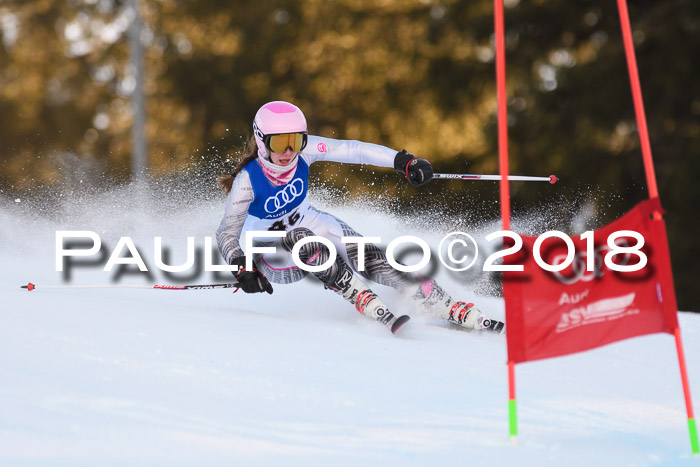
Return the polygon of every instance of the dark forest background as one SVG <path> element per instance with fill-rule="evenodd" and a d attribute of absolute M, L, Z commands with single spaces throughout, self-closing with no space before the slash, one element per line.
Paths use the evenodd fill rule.
<path fill-rule="evenodd" d="M 311 133 L 343 139 L 359 139 L 409 151 L 431 160 L 438 172 L 498 173 L 492 0 L 269 0 L 140 0 L 143 31 L 149 174 L 155 179 L 201 170 L 228 172 L 250 130 L 252 115 L 266 100 L 291 100 L 306 112 Z M 510 154 L 511 174 L 560 176 L 559 185 L 512 183 L 513 214 L 546 205 L 554 217 L 587 207 L 591 212 L 586 228 L 600 227 L 648 196 L 615 1 L 505 0 Z M 131 94 L 135 86 L 126 32 L 132 19 L 126 4 L 118 0 L 1 0 L 0 5 L 0 184 L 4 201 L 43 187 L 62 189 L 79 183 L 105 185 L 129 183 L 131 175 Z M 696 0 L 628 0 L 657 178 L 666 217 L 680 309 L 700 310 L 696 284 L 700 277 L 696 267 L 700 163 L 700 3 Z M 354 196 L 390 195 L 417 214 L 436 205 L 444 212 L 473 211 L 497 219 L 497 183 L 434 182 L 422 190 L 411 188 L 390 171 L 326 164 L 314 172 L 316 182 Z"/>

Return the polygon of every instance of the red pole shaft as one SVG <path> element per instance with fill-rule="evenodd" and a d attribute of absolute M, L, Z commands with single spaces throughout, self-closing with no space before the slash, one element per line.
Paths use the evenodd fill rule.
<path fill-rule="evenodd" d="M 650 143 L 640 83 L 628 10 L 626 0 L 617 0 L 624 46 L 627 62 L 639 135 L 649 194 L 650 198 L 659 197 Z M 695 431 L 695 423 L 687 371 L 679 327 L 675 327 L 674 333 L 685 400 L 689 422 L 692 450 L 696 455 L 698 451 L 697 433 Z M 661 212 L 654 212 L 654 219 L 661 220 Z"/>
<path fill-rule="evenodd" d="M 632 92 L 636 118 L 647 182 L 650 198 L 658 197 L 658 188 L 654 169 L 651 149 L 638 71 L 629 17 L 626 0 L 617 0 L 621 25 L 623 40 Z"/>
<path fill-rule="evenodd" d="M 686 365 L 679 326 L 674 329 L 674 333 L 676 344 L 678 357 L 681 375 L 682 383 L 688 417 L 690 419 L 694 419 L 693 409 Z"/>
<path fill-rule="evenodd" d="M 510 201 L 508 177 L 509 173 L 507 113 L 506 78 L 505 42 L 504 25 L 504 15 L 503 0 L 494 0 L 495 37 L 496 49 L 496 73 L 498 116 L 498 135 L 499 165 L 501 178 L 500 185 L 500 201 L 503 230 L 510 230 Z"/>
<path fill-rule="evenodd" d="M 498 139 L 500 182 L 500 200 L 502 223 L 502 230 L 510 230 L 510 216 L 509 165 L 507 110 L 506 77 L 504 10 L 503 0 L 494 0 L 494 21 L 496 53 L 496 76 L 498 119 Z M 509 429 L 512 443 L 517 436 L 517 412 L 515 394 L 515 365 L 514 361 L 508 361 L 509 400 Z"/>
<path fill-rule="evenodd" d="M 691 448 L 692 453 L 697 457 L 700 453 L 700 444 L 698 441 L 698 437 L 696 421 L 694 417 L 691 394 L 689 385 L 686 365 L 680 331 L 680 327 L 675 327 L 674 332 L 681 375 L 682 384 L 685 400 L 687 414 Z"/>
<path fill-rule="evenodd" d="M 509 398 L 514 401 L 516 397 L 515 378 L 515 366 L 514 362 L 510 361 L 508 363 L 509 389 Z"/>
<path fill-rule="evenodd" d="M 518 433 L 517 408 L 515 385 L 515 363 L 509 360 L 508 365 L 509 395 L 509 431 L 512 442 L 515 444 Z"/>

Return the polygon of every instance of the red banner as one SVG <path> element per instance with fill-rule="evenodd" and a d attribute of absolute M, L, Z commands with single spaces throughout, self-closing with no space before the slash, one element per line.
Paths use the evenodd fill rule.
<path fill-rule="evenodd" d="M 631 211 L 607 226 L 570 239 L 571 245 L 557 233 L 549 233 L 536 237 L 522 236 L 523 246 L 518 252 L 505 257 L 505 265 L 524 265 L 523 272 L 504 272 L 503 284 L 506 307 L 507 336 L 509 361 L 517 363 L 565 355 L 590 349 L 631 337 L 660 332 L 672 333 L 677 326 L 677 308 L 664 220 L 653 220 L 653 211 L 662 211 L 657 197 L 639 204 Z M 570 261 L 567 267 L 559 271 L 547 271 L 547 267 L 558 267 Z"/>

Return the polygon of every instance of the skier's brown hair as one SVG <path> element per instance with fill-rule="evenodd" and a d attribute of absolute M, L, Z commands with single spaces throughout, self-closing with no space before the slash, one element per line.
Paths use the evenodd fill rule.
<path fill-rule="evenodd" d="M 246 154 L 238 163 L 231 174 L 227 176 L 219 176 L 217 179 L 219 186 L 224 190 L 226 194 L 230 193 L 234 179 L 240 172 L 247 163 L 253 160 L 258 156 L 257 151 L 257 147 L 254 136 L 251 136 L 245 145 L 243 153 Z"/>

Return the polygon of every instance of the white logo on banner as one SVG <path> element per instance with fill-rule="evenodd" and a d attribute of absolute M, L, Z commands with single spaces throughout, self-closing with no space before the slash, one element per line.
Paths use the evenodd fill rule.
<path fill-rule="evenodd" d="M 635 314 L 639 312 L 637 308 L 628 309 L 634 303 L 635 293 L 633 292 L 628 294 L 616 297 L 608 298 L 596 301 L 585 306 L 575 308 L 562 314 L 556 329 L 558 333 L 566 331 L 579 326 L 617 319 L 628 315 Z"/>

